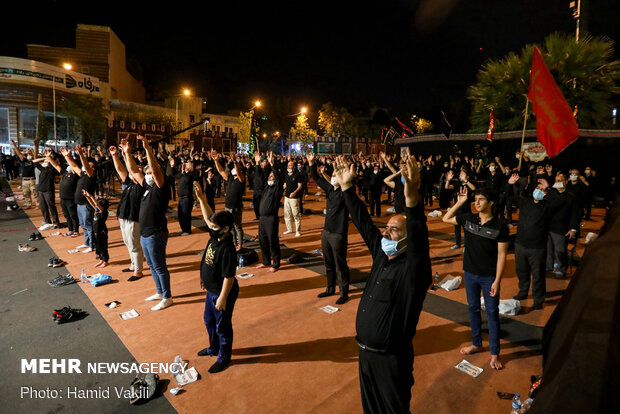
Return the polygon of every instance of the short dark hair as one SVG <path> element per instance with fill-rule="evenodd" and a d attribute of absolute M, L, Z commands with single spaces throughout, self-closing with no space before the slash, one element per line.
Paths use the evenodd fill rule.
<path fill-rule="evenodd" d="M 231 230 L 234 222 L 234 217 L 232 213 L 224 210 L 222 210 L 215 213 L 211 216 L 210 221 L 217 225 L 221 228 L 228 226 Z"/>
<path fill-rule="evenodd" d="M 481 187 L 481 188 L 476 189 L 474 193 L 474 196 L 478 195 L 482 196 L 486 198 L 488 202 L 495 202 L 496 200 L 496 194 L 494 190 L 490 188 L 485 187 Z"/>

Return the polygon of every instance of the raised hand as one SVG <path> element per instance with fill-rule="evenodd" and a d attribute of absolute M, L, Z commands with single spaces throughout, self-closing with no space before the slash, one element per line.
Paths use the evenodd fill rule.
<path fill-rule="evenodd" d="M 313 165 L 315 159 L 315 155 L 309 150 L 306 155 L 307 160 L 309 165 Z"/>
<path fill-rule="evenodd" d="M 496 156 L 495 158 L 494 158 L 497 163 L 501 162 L 500 161 L 500 158 Z"/>
<path fill-rule="evenodd" d="M 273 153 L 274 152 L 270 151 L 268 156 L 268 160 L 269 164 L 273 164 Z"/>
<path fill-rule="evenodd" d="M 519 174 L 515 173 L 513 174 L 512 174 L 508 181 L 509 184 L 515 184 L 519 179 Z"/>
<path fill-rule="evenodd" d="M 354 164 L 349 164 L 343 156 L 338 156 L 335 162 L 335 173 L 339 183 L 342 191 L 345 191 L 352 186 L 354 181 L 356 177 L 355 166 Z"/>
<path fill-rule="evenodd" d="M 466 186 L 461 186 L 461 187 L 458 194 L 458 201 L 456 201 L 460 203 L 464 203 L 466 202 L 468 198 L 468 194 L 469 188 L 465 185 Z"/>
<path fill-rule="evenodd" d="M 454 177 L 454 172 L 451 170 L 449 170 L 446 175 L 446 179 L 447 181 L 451 181 Z"/>
<path fill-rule="evenodd" d="M 194 193 L 198 199 L 205 200 L 206 198 L 206 197 L 199 184 L 200 183 L 194 182 Z"/>
<path fill-rule="evenodd" d="M 543 185 L 543 186 L 545 189 L 549 187 L 549 185 L 546 179 L 541 178 L 537 180 L 538 183 Z"/>
<path fill-rule="evenodd" d="M 259 151 L 255 151 L 254 154 L 255 163 L 258 165 L 260 162 L 260 157 L 261 159 L 260 153 Z"/>
<path fill-rule="evenodd" d="M 114 146 L 110 146 L 108 150 L 112 156 L 115 156 L 117 153 L 117 148 Z"/>
<path fill-rule="evenodd" d="M 144 148 L 147 149 L 149 146 L 149 142 L 147 138 L 141 135 L 138 135 L 136 139 L 142 142 Z"/>
<path fill-rule="evenodd" d="M 415 156 L 413 156 L 408 159 L 406 163 L 406 167 L 401 173 L 401 174 L 405 181 L 404 186 L 404 191 L 406 199 L 406 205 L 409 207 L 413 207 L 417 204 L 419 197 L 420 179 L 420 175 Z"/>
<path fill-rule="evenodd" d="M 61 155 L 66 156 L 70 153 L 69 152 L 65 147 L 61 147 L 59 150 L 61 154 Z"/>
<path fill-rule="evenodd" d="M 125 154 L 129 155 L 131 152 L 131 145 L 127 139 L 122 139 L 119 145 L 122 150 L 123 150 Z"/>

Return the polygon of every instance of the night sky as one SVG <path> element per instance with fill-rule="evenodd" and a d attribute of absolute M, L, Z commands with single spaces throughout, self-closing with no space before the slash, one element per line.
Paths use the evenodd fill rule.
<path fill-rule="evenodd" d="M 26 43 L 74 47 L 75 26 L 79 23 L 110 26 L 125 44 L 129 56 L 141 64 L 147 97 L 156 98 L 188 86 L 198 95 L 207 97 L 209 112 L 221 112 L 235 108 L 249 108 L 255 98 L 262 98 L 266 111 L 296 112 L 303 103 L 316 112 L 326 100 L 358 112 L 374 106 L 389 108 L 392 114 L 408 119 L 412 112 L 433 118 L 440 109 L 444 109 L 457 128 L 466 128 L 468 108 L 465 98 L 467 87 L 473 83 L 481 63 L 488 59 L 501 57 L 510 51 L 517 51 L 527 43 L 539 42 L 553 30 L 574 33 L 575 25 L 567 0 L 442 0 L 394 1 L 381 0 L 370 2 L 349 1 L 253 2 L 236 1 L 195 3 L 167 2 L 159 4 L 136 2 L 45 2 L 35 7 L 28 2 L 11 2 L 12 9 L 4 10 L 0 54 L 26 58 Z M 583 0 L 582 15 L 590 33 L 619 40 L 620 0 Z M 96 4 L 99 10 L 95 11 L 86 4 Z"/>

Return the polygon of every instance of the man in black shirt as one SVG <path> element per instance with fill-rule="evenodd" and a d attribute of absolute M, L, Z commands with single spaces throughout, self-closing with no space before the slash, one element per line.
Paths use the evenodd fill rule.
<path fill-rule="evenodd" d="M 257 162 L 255 174 L 263 176 L 267 174 L 266 188 L 262 192 L 259 208 L 259 239 L 262 255 L 262 263 L 255 268 L 264 268 L 271 265 L 269 272 L 275 272 L 279 269 L 281 255 L 279 237 L 279 216 L 278 214 L 280 202 L 283 194 L 283 185 L 272 167 L 268 173 L 264 170 L 262 165 Z M 268 155 L 268 164 L 273 167 L 273 152 Z M 260 159 L 260 154 L 256 153 L 257 158 Z"/>
<path fill-rule="evenodd" d="M 31 150 L 28 151 L 28 155 L 24 156 L 20 150 L 16 142 L 12 140 L 11 142 L 13 146 L 15 154 L 19 159 L 20 163 L 22 183 L 22 189 L 24 200 L 24 209 L 29 209 L 32 205 L 32 200 L 38 207 L 38 200 L 36 191 L 35 168 L 33 161 L 34 157 Z"/>
<path fill-rule="evenodd" d="M 287 169 L 284 182 L 285 195 L 284 206 L 284 217 L 287 230 L 282 234 L 285 235 L 293 233 L 293 220 L 295 221 L 296 231 L 295 230 L 296 237 L 301 236 L 301 221 L 300 202 L 303 185 L 302 178 L 295 169 L 295 164 L 293 161 L 289 161 L 287 165 Z"/>
<path fill-rule="evenodd" d="M 381 213 L 381 198 L 383 186 L 384 182 L 383 181 L 385 177 L 381 170 L 379 164 L 374 164 L 372 167 L 372 174 L 368 176 L 367 187 L 369 189 L 370 199 L 370 215 L 373 216 L 380 217 Z"/>
<path fill-rule="evenodd" d="M 207 224 L 209 230 L 210 238 L 202 258 L 200 268 L 200 276 L 201 286 L 207 291 L 205 300 L 204 321 L 209 337 L 210 346 L 198 352 L 198 356 L 217 356 L 217 360 L 209 369 L 209 373 L 217 373 L 222 371 L 230 364 L 232 352 L 233 337 L 232 316 L 234 308 L 239 292 L 239 287 L 236 277 L 236 268 L 237 258 L 231 232 L 234 218 L 229 211 L 219 211 L 214 214 L 207 204 L 206 199 L 199 186 L 194 185 L 196 196 L 200 203 L 203 217 Z"/>
<path fill-rule="evenodd" d="M 429 252 L 428 232 L 425 215 L 419 199 L 420 177 L 413 158 L 409 159 L 405 176 L 406 217 L 400 214 L 391 217 L 383 234 L 373 224 L 365 205 L 355 194 L 353 186 L 355 178 L 355 166 L 347 164 L 342 156 L 337 163 L 336 173 L 346 205 L 353 221 L 368 247 L 373 258 L 372 266 L 357 313 L 356 324 L 357 339 L 359 347 L 359 373 L 363 408 L 365 413 L 392 412 L 409 412 L 413 382 L 413 351 L 412 342 L 424 300 L 432 279 Z"/>
<path fill-rule="evenodd" d="M 509 236 L 508 226 L 500 219 L 492 214 L 492 210 L 496 195 L 492 190 L 484 187 L 475 191 L 474 204 L 476 214 L 469 212 L 457 214 L 463 205 L 469 205 L 468 190 L 467 186 L 462 186 L 458 196 L 458 201 L 446 214 L 443 218 L 443 222 L 453 224 L 459 223 L 465 230 L 465 252 L 463 266 L 468 305 L 470 323 L 472 331 L 472 345 L 461 349 L 460 353 L 465 355 L 482 351 L 481 319 L 481 311 L 480 294 L 483 294 L 489 330 L 490 355 L 491 353 L 490 366 L 494 369 L 501 369 L 502 365 L 499 360 L 500 345 L 499 340 L 499 292 L 508 248 Z"/>
<path fill-rule="evenodd" d="M 122 238 L 128 250 L 130 258 L 130 266 L 122 271 L 125 272 L 133 272 L 132 276 L 127 281 L 134 281 L 140 279 L 143 275 L 143 266 L 144 256 L 140 242 L 140 233 L 139 216 L 141 200 L 144 190 L 127 171 L 120 158 L 116 147 L 112 146 L 109 149 L 116 171 L 123 185 L 123 190 L 117 211 L 117 216 L 121 231 Z"/>
<path fill-rule="evenodd" d="M 255 164 L 253 178 L 254 176 L 253 189 L 253 207 L 256 219 L 258 221 L 260 216 L 259 211 L 262 193 L 263 193 L 267 185 L 267 176 L 271 173 L 271 168 L 266 168 L 268 167 L 268 163 L 266 159 L 261 161 L 261 157 L 259 151 L 254 153 Z"/>
<path fill-rule="evenodd" d="M 192 161 L 182 162 L 180 166 L 181 171 L 179 173 L 176 169 L 176 162 L 173 157 L 170 162 L 170 164 L 173 169 L 172 177 L 178 180 L 178 195 L 179 199 L 178 208 L 178 218 L 181 229 L 180 235 L 184 236 L 192 234 L 191 225 L 191 214 L 194 203 L 193 188 L 193 184 L 198 178 L 198 174 L 194 169 L 194 165 Z"/>
<path fill-rule="evenodd" d="M 79 222 L 77 212 L 77 205 L 74 200 L 75 192 L 79 178 L 79 176 L 72 169 L 71 165 L 67 165 L 61 177 L 59 188 L 59 192 L 61 208 L 64 216 L 67 221 L 68 232 L 63 235 L 66 236 L 77 237 L 79 234 Z"/>
<path fill-rule="evenodd" d="M 161 301 L 150 310 L 156 311 L 166 308 L 173 304 L 170 282 L 170 275 L 166 262 L 166 249 L 168 234 L 166 214 L 170 193 L 166 186 L 165 177 L 149 144 L 145 137 L 138 135 L 137 139 L 141 141 L 147 155 L 148 164 L 142 173 L 139 169 L 131 155 L 131 147 L 128 141 L 123 139 L 120 145 L 124 152 L 127 169 L 135 181 L 144 189 L 139 212 L 140 240 L 145 257 L 152 274 L 156 287 L 157 293 L 147 298 L 146 301 Z"/>
<path fill-rule="evenodd" d="M 334 295 L 337 280 L 340 292 L 340 296 L 336 303 L 340 305 L 345 303 L 348 299 L 350 275 L 347 258 L 349 213 L 344 200 L 337 177 L 333 174 L 329 183 L 318 171 L 314 161 L 314 154 L 308 151 L 307 158 L 310 170 L 310 175 L 321 189 L 326 193 L 326 213 L 324 227 L 321 236 L 321 247 L 325 264 L 327 281 L 327 289 L 317 296 L 321 298 Z"/>
<path fill-rule="evenodd" d="M 57 209 L 55 203 L 55 176 L 61 171 L 61 167 L 54 154 L 45 149 L 45 157 L 41 159 L 35 160 L 35 167 L 40 171 L 39 182 L 37 188 L 40 208 L 43 215 L 44 224 L 38 229 L 41 231 L 58 227 L 59 223 L 59 219 Z"/>
<path fill-rule="evenodd" d="M 245 191 L 245 175 L 241 165 L 237 163 L 233 160 L 233 167 L 227 172 L 220 164 L 216 151 L 212 149 L 212 157 L 217 170 L 224 180 L 228 182 L 228 186 L 226 191 L 225 206 L 225 210 L 231 212 L 234 218 L 234 224 L 232 229 L 233 239 L 237 249 L 240 250 L 243 246 L 244 240 L 244 236 L 242 224 L 242 217 L 243 209 L 242 198 Z"/>

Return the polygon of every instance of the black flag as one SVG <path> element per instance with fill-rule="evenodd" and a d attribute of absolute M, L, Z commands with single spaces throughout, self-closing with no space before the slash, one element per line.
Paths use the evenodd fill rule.
<path fill-rule="evenodd" d="M 443 135 L 447 138 L 449 138 L 452 131 L 452 127 L 446 118 L 445 114 L 442 110 L 441 112 L 442 118 L 442 131 Z"/>

